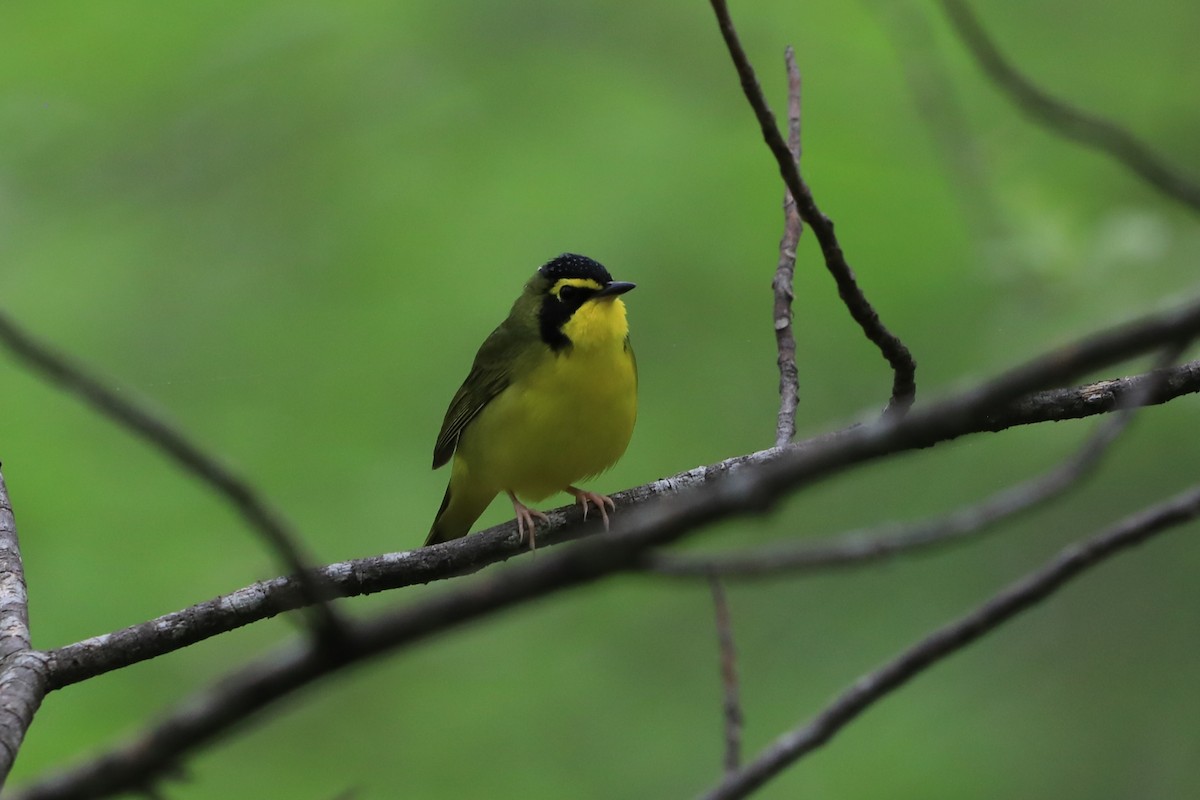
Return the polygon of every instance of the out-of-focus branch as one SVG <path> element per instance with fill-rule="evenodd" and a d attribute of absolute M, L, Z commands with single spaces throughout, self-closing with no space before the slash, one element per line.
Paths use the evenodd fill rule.
<path fill-rule="evenodd" d="M 280 577 L 123 629 L 49 651 L 51 689 L 61 687 L 182 648 L 224 632 L 301 607 L 305 601 L 292 578 Z M 332 564 L 319 570 L 322 590 L 341 597 L 367 594 L 466 574 L 524 553 L 514 522 L 508 522 L 450 543 Z M 1035 394 L 995 411 L 977 417 L 968 425 L 939 431 L 940 439 L 928 439 L 896 449 L 927 446 L 973 432 L 1002 430 L 1017 425 L 1081 418 L 1113 411 L 1119 403 L 1148 386 L 1157 386 L 1143 396 L 1145 405 L 1160 404 L 1183 395 L 1200 392 L 1200 360 L 1168 370 Z M 785 453 L 801 453 L 818 448 L 833 447 L 860 431 L 857 426 L 794 445 L 786 450 L 764 450 L 698 468 L 613 495 L 620 509 L 629 510 L 653 500 L 707 487 L 736 471 L 752 470 L 780 458 Z M 578 528 L 580 517 L 576 505 L 550 511 L 551 524 L 539 536 L 539 549 L 553 547 L 594 528 Z M 811 559 L 836 563 L 842 556 L 812 552 Z"/>
<path fill-rule="evenodd" d="M 929 134 L 936 156 L 943 163 L 950 187 L 956 194 L 956 206 L 973 233 L 971 237 L 976 242 L 1002 241 L 1012 238 L 1005 211 L 991 186 L 979 140 L 957 94 L 948 66 L 943 60 L 939 41 L 934 35 L 929 9 L 923 0 L 868 0 L 867 5 L 874 11 L 892 44 L 905 78 L 917 115 Z M 983 262 L 995 257 L 985 248 L 980 254 Z"/>
<path fill-rule="evenodd" d="M 1124 519 L 1096 535 L 1065 548 L 1053 560 L 1013 584 L 970 613 L 932 633 L 878 669 L 861 678 L 809 722 L 781 736 L 741 771 L 727 776 L 719 785 L 702 796 L 707 800 L 732 800 L 746 796 L 809 752 L 819 748 L 866 709 L 927 668 L 995 630 L 999 626 L 1048 597 L 1072 579 L 1109 558 L 1156 535 L 1200 516 L 1200 486 Z"/>
<path fill-rule="evenodd" d="M 46 800 L 50 798 L 88 800 L 134 791 L 149 793 L 168 775 L 175 771 L 182 755 L 207 743 L 239 721 L 286 695 L 310 683 L 342 663 L 331 659 L 331 651 L 308 641 L 298 646 L 288 648 L 225 677 L 207 690 L 194 695 L 136 739 L 78 767 L 61 772 L 6 796 L 6 800 Z M 353 624 L 343 627 L 342 641 L 347 660 L 352 658 L 348 647 L 354 641 Z"/>
<path fill-rule="evenodd" d="M 797 246 L 803 229 L 803 224 L 791 192 L 785 187 L 783 207 L 785 220 L 784 231 L 779 247 L 780 254 L 776 271 L 772 284 L 774 295 L 773 319 L 778 356 L 780 406 L 777 418 L 775 447 L 783 447 L 790 443 L 795 433 L 795 418 L 798 401 L 798 374 L 796 360 L 796 346 L 792 326 L 794 292 L 793 288 Z M 792 159 L 798 166 L 801 153 L 801 78 L 796 62 L 793 48 L 789 46 L 785 51 L 785 62 L 788 78 L 788 146 Z"/>
<path fill-rule="evenodd" d="M 0 473 L 0 788 L 4 785 L 28 728 L 45 694 L 47 668 L 45 656 L 31 649 L 28 615 L 28 601 L 14 515 L 4 479 Z"/>
<path fill-rule="evenodd" d="M 959 36 L 985 73 L 1027 116 L 1063 136 L 1108 154 L 1164 194 L 1200 213 L 1200 184 L 1186 177 L 1127 130 L 1102 117 L 1082 111 L 1051 95 L 1036 85 L 1005 58 L 964 0 L 941 0 L 942 8 Z"/>
<path fill-rule="evenodd" d="M 743 718 L 740 697 L 736 650 L 733 637 L 732 622 L 727 597 L 719 577 L 713 574 L 709 580 L 712 595 L 720 661 L 720 668 L 723 696 L 723 708 L 725 739 L 724 764 L 726 772 L 734 772 L 740 767 Z"/>
<path fill-rule="evenodd" d="M 314 610 L 317 634 L 335 641 L 340 623 L 332 607 L 320 599 L 324 596 L 314 581 L 315 573 L 307 567 L 311 562 L 296 536 L 288 530 L 280 514 L 269 507 L 250 483 L 232 473 L 181 432 L 147 410 L 111 391 L 82 367 L 37 340 L 0 313 L 0 342 L 21 362 L 40 378 L 77 397 L 99 414 L 106 417 L 166 455 L 177 465 L 225 499 L 275 552 L 283 566 L 298 577 L 300 591 L 311 601 L 307 604 Z"/>
<path fill-rule="evenodd" d="M 812 230 L 821 248 L 827 268 L 836 281 L 841 299 L 868 339 L 877 346 L 893 370 L 892 395 L 886 410 L 889 414 L 902 415 L 911 405 L 915 397 L 915 361 L 904 343 L 886 328 L 858 285 L 834 232 L 834 224 L 818 208 L 809 188 L 802 179 L 795 160 L 778 128 L 773 114 L 758 83 L 754 70 L 741 44 L 724 0 L 710 0 L 718 21 L 721 33 L 739 76 L 743 90 L 759 122 L 764 139 L 775 158 L 785 185 L 795 199 L 799 215 Z"/>

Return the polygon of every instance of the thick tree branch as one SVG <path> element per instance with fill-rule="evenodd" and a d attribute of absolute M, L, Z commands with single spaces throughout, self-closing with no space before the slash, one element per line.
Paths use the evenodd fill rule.
<path fill-rule="evenodd" d="M 290 647 L 222 679 L 208 690 L 195 695 L 145 733 L 129 743 L 79 767 L 65 771 L 6 796 L 6 800 L 46 800 L 50 798 L 92 800 L 126 792 L 147 791 L 173 771 L 182 755 L 205 744 L 255 712 L 331 671 L 330 651 L 306 642 L 297 647 Z M 342 638 L 347 647 L 356 637 L 348 630 Z"/>
<path fill-rule="evenodd" d="M 546 553 L 430 599 L 347 628 L 342 647 L 336 652 L 310 644 L 288 650 L 236 673 L 168 717 L 133 743 L 54 782 L 72 790 L 28 795 L 32 797 L 97 796 L 99 785 L 118 788 L 144 785 L 189 752 L 277 700 L 349 665 L 539 597 L 580 586 L 636 566 L 649 549 L 673 542 L 692 531 L 735 516 L 764 512 L 785 496 L 854 465 L 905 449 L 926 446 L 969 431 L 982 415 L 1054 380 L 1066 380 L 1114 361 L 1200 335 L 1200 302 L 1177 310 L 1154 315 L 1097 334 L 1039 357 L 986 383 L 900 417 L 889 416 L 802 447 L 770 451 L 765 459 L 733 468 L 701 468 L 681 476 L 688 489 L 658 502 L 643 504 L 621 515 L 609 536 L 586 538 L 573 546 Z M 110 659 L 116 647 L 109 643 L 71 662 L 77 679 L 100 659 Z M 444 556 L 474 544 L 468 538 L 426 549 Z M 146 635 L 166 650 L 160 633 Z M 63 662 L 51 662 L 56 673 Z"/>
<path fill-rule="evenodd" d="M 1048 597 L 1072 579 L 1109 558 L 1156 535 L 1200 516 L 1200 486 L 1124 519 L 1089 539 L 1070 545 L 1047 564 L 1013 584 L 970 613 L 932 633 L 877 670 L 859 679 L 832 703 L 808 723 L 780 737 L 742 770 L 725 778 L 717 787 L 702 796 L 707 800 L 730 800 L 745 797 L 797 760 L 821 746 L 866 709 L 926 669 L 991 632 L 1010 619 Z"/>
<path fill-rule="evenodd" d="M 41 782 L 15 795 L 11 800 L 47 800 L 51 798 L 94 798 L 151 784 L 186 755 L 276 701 L 354 663 L 541 596 L 594 581 L 630 563 L 642 549 L 657 540 L 675 537 L 703 520 L 704 508 L 682 515 L 670 511 L 665 503 L 644 506 L 609 536 L 588 538 L 571 547 L 548 553 L 423 602 L 358 623 L 349 623 L 337 659 L 331 651 L 306 643 L 281 650 L 226 677 L 184 703 L 141 736 L 87 764 Z"/>
<path fill-rule="evenodd" d="M 908 524 L 895 523 L 844 533 L 823 541 L 769 545 L 746 551 L 718 554 L 680 554 L 656 552 L 648 554 L 643 563 L 644 568 L 665 576 L 698 578 L 717 576 L 733 579 L 753 579 L 864 565 L 962 542 L 1002 522 L 1064 493 L 1094 469 L 1101 450 L 1094 437 L 1075 456 L 1045 474 L 999 491 L 981 502 L 960 508 L 943 516 Z"/>
<path fill-rule="evenodd" d="M 1063 136 L 1108 154 L 1162 193 L 1196 211 L 1200 211 L 1200 184 L 1186 177 L 1131 133 L 1106 119 L 1080 110 L 1042 90 L 1020 72 L 1003 56 L 967 4 L 961 0 L 940 0 L 943 10 L 969 51 L 989 78 L 1030 118 Z"/>
<path fill-rule="evenodd" d="M 795 433 L 795 418 L 798 401 L 798 374 L 796 360 L 796 345 L 792 327 L 794 273 L 798 243 L 804 226 L 796 208 L 796 200 L 785 186 L 783 207 L 785 220 L 784 230 L 779 247 L 780 254 L 772 286 L 774 294 L 773 319 L 778 356 L 780 406 L 777 418 L 775 446 L 783 447 L 790 443 Z M 792 159 L 798 166 L 801 153 L 801 77 L 795 61 L 794 51 L 790 46 L 785 49 L 785 62 L 788 78 L 788 146 Z"/>
<path fill-rule="evenodd" d="M 42 800 L 96 797 L 147 783 L 186 754 L 275 701 L 353 663 L 545 594 L 588 583 L 631 564 L 646 547 L 672 540 L 737 502 L 745 481 L 725 480 L 695 498 L 695 503 L 663 502 L 643 507 L 610 536 L 591 538 L 441 596 L 352 626 L 339 660 L 310 644 L 289 648 L 238 671 L 185 703 L 144 735 L 88 764 L 42 782 L 15 796 L 14 800 Z M 878 672 L 858 683 L 813 725 L 789 737 L 716 791 L 733 792 L 755 787 L 803 753 L 820 745 L 870 704 L 936 660 L 969 643 L 1101 559 L 1200 513 L 1200 489 L 1189 493 L 1124 522 L 1092 540 L 1066 550 L 1054 563 L 1002 594 L 979 611 L 933 635 Z M 903 424 L 920 424 L 926 415 L 912 414 Z M 721 798 L 745 794 L 716 794 Z"/>
<path fill-rule="evenodd" d="M 0 789 L 4 785 L 28 728 L 45 694 L 47 668 L 45 656 L 31 649 L 27 594 L 14 514 L 4 479 L 0 473 Z"/>
<path fill-rule="evenodd" d="M 21 556 L 14 515 L 3 474 L 0 472 L 0 659 L 31 647 L 28 614 L 28 602 Z"/>
<path fill-rule="evenodd" d="M 743 86 L 801 217 L 812 227 L 844 304 L 893 369 L 893 393 L 883 419 L 793 447 L 773 449 L 700 468 L 617 495 L 628 508 L 609 537 L 594 537 L 451 589 L 428 600 L 360 622 L 343 622 L 328 604 L 328 599 L 468 573 L 523 551 L 511 524 L 439 546 L 310 569 L 299 543 L 247 483 L 230 474 L 174 430 L 119 397 L 0 318 L 0 341 L 43 375 L 148 440 L 223 494 L 280 554 L 294 576 L 266 582 L 150 622 L 43 654 L 30 650 L 22 581 L 19 599 L 11 593 L 12 557 L 21 576 L 14 525 L 9 553 L 2 511 L 9 508 L 0 477 L 0 746 L 9 750 L 8 766 L 46 688 L 56 688 L 163 653 L 284 610 L 315 605 L 323 638 L 301 642 L 240 670 L 194 697 L 127 745 L 18 795 L 27 798 L 96 797 L 123 790 L 151 788 L 186 756 L 277 701 L 348 666 L 545 595 L 581 586 L 644 563 L 648 552 L 721 519 L 764 511 L 787 495 L 865 461 L 979 431 L 1108 412 L 1124 397 L 1129 405 L 1157 403 L 1200 389 L 1198 362 L 1162 372 L 1161 386 L 1141 376 L 1086 387 L 1029 394 L 1139 353 L 1195 336 L 1200 327 L 1200 304 L 1105 332 L 1036 360 L 976 388 L 908 413 L 915 396 L 915 363 L 905 345 L 884 326 L 858 286 L 829 221 L 817 207 L 777 127 L 722 0 L 710 0 Z M 935 662 L 993 630 L 1096 563 L 1200 513 L 1200 488 L 1127 520 L 1070 549 L 971 614 L 938 631 L 858 683 L 808 725 L 784 737 L 747 768 L 731 773 L 711 796 L 741 797 L 829 739 L 869 706 Z M 1096 453 L 1085 453 L 1021 496 L 995 499 L 982 516 L 1001 514 L 1059 490 L 1089 467 Z M 795 381 L 794 341 L 791 345 L 792 398 L 785 396 L 785 342 L 780 338 L 781 402 L 776 441 L 784 445 L 794 433 Z M 582 529 L 561 527 L 578 513 L 559 511 L 547 545 L 580 536 Z M 728 631 L 727 609 L 722 629 L 723 596 L 714 578 L 719 630 Z M 727 742 L 736 766 L 737 738 L 727 731 Z M 10 747 L 9 728 L 20 731 Z"/>
<path fill-rule="evenodd" d="M 110 390 L 83 368 L 22 330 L 0 312 L 0 342 L 21 362 L 40 378 L 77 397 L 93 410 L 106 417 L 160 451 L 186 472 L 208 486 L 219 496 L 225 499 L 274 551 L 285 568 L 300 577 L 300 590 L 312 601 L 308 605 L 314 609 L 316 630 L 321 637 L 336 641 L 339 622 L 333 609 L 319 598 L 324 596 L 314 581 L 314 572 L 307 568 L 311 562 L 296 536 L 288 530 L 281 514 L 269 507 L 252 485 L 227 469 L 181 432 L 147 410 Z"/>
<path fill-rule="evenodd" d="M 785 184 L 797 202 L 797 210 L 802 219 L 813 231 L 821 248 L 827 268 L 836 281 L 841 299 L 868 339 L 877 346 L 893 370 L 893 387 L 887 413 L 902 414 L 912 405 L 916 393 L 915 377 L 916 363 L 906 346 L 886 328 L 858 285 L 834 232 L 834 224 L 818 208 L 811 192 L 803 180 L 796 163 L 776 124 L 775 118 L 758 83 L 754 70 L 739 40 L 724 0 L 710 0 L 718 21 L 721 33 L 739 76 L 743 90 L 759 122 L 764 139 L 774 156 Z"/>
<path fill-rule="evenodd" d="M 754 578 L 860 565 L 962 541 L 1066 492 L 1093 472 L 1110 446 L 1128 426 L 1136 409 L 1142 407 L 1166 383 L 1172 373 L 1167 366 L 1178 358 L 1185 345 L 1179 342 L 1164 353 L 1157 367 L 1120 399 L 1116 415 L 1101 423 L 1075 454 L 1045 474 L 1004 489 L 982 501 L 930 520 L 905 524 L 892 523 L 880 527 L 843 534 L 822 542 L 805 542 L 774 545 L 728 554 L 709 555 L 651 552 L 644 558 L 643 567 L 673 577 Z"/>
<path fill-rule="evenodd" d="M 45 655 L 40 651 L 29 649 L 14 652 L 0 660 L 0 789 L 5 785 L 26 733 L 47 691 L 47 666 Z"/>
<path fill-rule="evenodd" d="M 291 578 L 280 577 L 123 629 L 50 651 L 50 688 L 55 689 L 194 644 L 215 635 L 303 606 L 304 598 Z M 458 540 L 420 549 L 331 564 L 320 570 L 322 590 L 345 598 L 467 574 L 524 553 L 514 522 L 508 522 Z M 1121 401 L 1156 381 L 1159 387 L 1145 394 L 1145 405 L 1160 404 L 1180 396 L 1200 392 L 1200 361 L 1193 361 L 1174 369 L 1035 394 L 975 419 L 972 425 L 940 431 L 940 438 L 896 449 L 927 445 L 973 432 L 1002 430 L 1017 425 L 1081 418 L 1113 411 Z M 771 448 L 698 468 L 613 495 L 620 509 L 635 507 L 648 501 L 706 487 L 737 470 L 756 467 L 778 459 L 782 451 Z M 579 528 L 580 514 L 574 505 L 550 511 L 551 525 L 539 535 L 540 548 L 547 548 L 599 528 Z M 835 445 L 860 429 L 851 428 L 791 446 L 786 452 L 799 452 Z M 834 560 L 839 556 L 812 556 Z"/>
<path fill-rule="evenodd" d="M 1200 391 L 1200 359 L 1169 369 L 1163 369 L 1144 374 L 1093 383 L 1083 387 L 1056 389 L 1034 393 L 997 411 L 988 414 L 982 431 L 998 432 L 1015 426 L 1049 421 L 1053 422 L 1078 419 L 1115 410 L 1131 397 L 1144 394 L 1143 405 L 1157 405 L 1183 395 Z"/>

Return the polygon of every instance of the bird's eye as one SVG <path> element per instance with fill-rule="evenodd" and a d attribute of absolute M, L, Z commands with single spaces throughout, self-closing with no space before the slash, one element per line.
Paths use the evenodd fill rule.
<path fill-rule="evenodd" d="M 570 303 L 576 301 L 582 297 L 583 291 L 580 287 L 572 285 L 566 285 L 559 288 L 558 297 L 561 302 Z"/>

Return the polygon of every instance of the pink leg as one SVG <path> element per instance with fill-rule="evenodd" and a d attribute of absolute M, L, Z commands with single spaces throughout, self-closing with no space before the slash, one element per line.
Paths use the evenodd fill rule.
<path fill-rule="evenodd" d="M 513 492 L 506 491 L 513 505 L 519 533 L 523 542 L 525 538 L 527 529 L 530 550 L 536 550 L 535 531 L 535 517 L 540 519 L 544 522 L 549 523 L 549 519 L 544 513 L 526 506 L 519 501 Z"/>
<path fill-rule="evenodd" d="M 589 503 L 597 508 L 601 516 L 605 530 L 609 530 L 609 518 L 605 506 L 615 511 L 615 503 L 610 497 L 592 492 L 585 491 L 573 486 L 568 486 L 566 491 L 575 497 L 578 503 L 582 506 L 584 519 L 586 520 L 588 512 Z"/>

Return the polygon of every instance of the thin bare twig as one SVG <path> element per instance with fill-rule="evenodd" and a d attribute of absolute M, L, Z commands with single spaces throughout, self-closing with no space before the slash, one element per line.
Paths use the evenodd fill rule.
<path fill-rule="evenodd" d="M 982 501 L 929 520 L 905 524 L 891 524 L 839 535 L 825 542 L 776 545 L 728 554 L 711 555 L 652 552 L 642 562 L 645 568 L 667 576 L 747 579 L 800 573 L 837 567 L 860 566 L 900 555 L 958 543 L 1065 493 L 1093 472 L 1110 446 L 1130 424 L 1134 412 L 1145 404 L 1168 379 L 1169 367 L 1185 349 L 1186 344 L 1180 341 L 1164 351 L 1157 368 L 1148 373 L 1149 378 L 1121 398 L 1115 415 L 1104 421 L 1073 455 L 1046 473 L 997 492 Z"/>
<path fill-rule="evenodd" d="M 1006 59 L 966 3 L 961 0 L 940 0 L 943 10 L 969 51 L 989 78 L 1029 117 L 1065 137 L 1108 154 L 1162 193 L 1196 211 L 1200 211 L 1200 184 L 1186 177 L 1127 130 L 1102 117 L 1082 111 L 1051 95 L 1037 86 Z"/>
<path fill-rule="evenodd" d="M 827 268 L 835 280 L 843 303 L 869 340 L 876 345 L 893 370 L 892 394 L 885 413 L 892 415 L 903 415 L 912 404 L 916 391 L 915 378 L 916 362 L 903 342 L 886 328 L 858 285 L 834 232 L 834 224 L 818 208 L 811 192 L 803 180 L 786 142 L 782 136 L 733 25 L 725 0 L 710 0 L 718 21 L 721 33 L 739 76 L 742 88 L 759 122 L 764 139 L 775 158 L 785 185 L 797 202 L 797 211 L 803 220 L 813 231 L 821 248 Z"/>
<path fill-rule="evenodd" d="M 204 639 L 303 606 L 304 598 L 291 578 L 280 577 L 123 629 L 49 651 L 51 688 L 59 688 L 194 644 Z M 454 541 L 431 547 L 332 564 L 320 569 L 323 590 L 344 598 L 468 574 L 525 552 L 514 523 L 508 522 Z M 926 446 L 979 430 L 998 431 L 1014 426 L 1052 420 L 1076 419 L 1113 411 L 1120 402 L 1150 385 L 1159 386 L 1145 394 L 1145 405 L 1159 404 L 1184 395 L 1200 392 L 1200 361 L 1193 361 L 1174 369 L 1036 394 L 1008 406 L 1016 411 L 993 412 L 974 419 L 969 427 L 941 429 L 938 439 L 925 439 L 902 448 Z M 782 452 L 772 448 L 698 468 L 613 495 L 619 508 L 627 509 L 680 493 L 707 488 L 736 470 L 753 469 L 781 458 Z M 568 541 L 583 533 L 577 506 L 566 506 L 548 513 L 553 522 L 538 538 L 543 549 Z M 860 430 L 853 427 L 791 446 L 788 452 L 835 446 Z"/>
<path fill-rule="evenodd" d="M 740 697 L 736 650 L 734 642 L 731 617 L 727 597 L 719 577 L 713 574 L 709 579 L 714 608 L 714 613 L 720 659 L 723 699 L 723 712 L 725 737 L 724 766 L 726 772 L 734 772 L 740 767 L 742 731 L 744 721 Z"/>
<path fill-rule="evenodd" d="M 0 473 L 0 788 L 2 788 L 10 772 L 27 730 L 46 692 L 47 663 L 44 655 L 31 649 L 27 594 L 14 514 L 4 479 Z"/>
<path fill-rule="evenodd" d="M 1069 581 L 1111 557 L 1158 534 L 1200 516 L 1200 486 L 1127 517 L 1090 538 L 1070 545 L 1045 565 L 1009 586 L 972 612 L 938 629 L 881 667 L 858 680 L 808 723 L 779 737 L 752 762 L 703 795 L 704 800 L 733 800 L 745 797 L 806 754 L 822 746 L 859 714 L 929 667 L 960 650 L 1054 593 Z"/>
<path fill-rule="evenodd" d="M 111 391 L 82 367 L 37 340 L 0 312 L 0 341 L 20 361 L 42 379 L 79 398 L 88 406 L 168 456 L 174 463 L 209 487 L 226 500 L 275 553 L 285 568 L 297 576 L 300 589 L 310 601 L 307 605 L 313 609 L 316 634 L 335 642 L 340 621 L 315 582 L 315 573 L 308 566 L 311 562 L 298 539 L 285 525 L 281 514 L 270 508 L 250 483 L 231 472 L 181 432 L 147 410 Z"/>
<path fill-rule="evenodd" d="M 787 446 L 795 434 L 795 418 L 798 401 L 798 374 L 796 360 L 796 346 L 792 326 L 794 290 L 794 273 L 798 243 L 803 229 L 803 224 L 791 192 L 785 187 L 783 207 L 785 220 L 784 232 L 779 245 L 780 256 L 772 285 L 774 296 L 773 319 L 778 355 L 780 407 L 778 411 L 775 447 Z M 788 146 L 793 160 L 798 166 L 801 154 L 801 78 L 795 59 L 793 47 L 788 46 L 785 51 L 785 62 L 788 78 Z"/>

